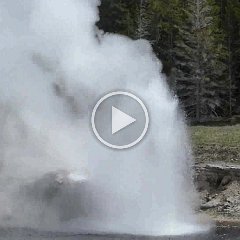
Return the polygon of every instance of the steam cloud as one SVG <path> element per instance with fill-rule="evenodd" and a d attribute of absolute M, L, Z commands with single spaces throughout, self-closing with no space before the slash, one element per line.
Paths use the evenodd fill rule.
<path fill-rule="evenodd" d="M 158 235 L 163 234 L 179 234 L 202 229 L 193 213 L 196 200 L 189 167 L 191 160 L 183 122 L 177 110 L 177 100 L 170 95 L 161 72 L 161 64 L 156 58 L 149 43 L 143 40 L 134 41 L 126 37 L 114 34 L 104 34 L 94 25 L 98 20 L 97 6 L 101 3 L 95 0 L 0 0 L 0 161 L 1 165 L 0 184 L 0 217 L 2 225 L 35 227 L 43 229 L 73 231 L 130 233 Z M 151 125 L 146 139 L 139 146 L 127 151 L 113 151 L 104 147 L 94 138 L 89 125 L 91 110 L 98 99 L 106 93 L 122 89 L 135 93 L 147 103 L 151 117 Z"/>

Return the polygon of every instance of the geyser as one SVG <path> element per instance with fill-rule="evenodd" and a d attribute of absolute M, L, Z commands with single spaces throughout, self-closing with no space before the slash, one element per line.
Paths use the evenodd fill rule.
<path fill-rule="evenodd" d="M 113 34 L 104 34 L 94 25 L 98 19 L 97 7 L 101 2 L 94 0 L 0 0 L 0 125 L 1 129 L 0 146 L 1 152 L 0 199 L 1 205 L 0 216 L 2 225 L 71 231 L 129 233 L 135 234 L 168 235 L 190 233 L 207 229 L 198 224 L 198 219 L 194 213 L 197 203 L 190 170 L 191 158 L 184 123 L 179 113 L 177 100 L 171 96 L 161 73 L 161 64 L 154 55 L 150 44 L 145 40 L 134 41 L 126 37 Z M 101 95 L 116 90 L 125 90 L 135 93 L 143 99 L 147 106 L 151 117 L 149 132 L 143 141 L 134 148 L 123 151 L 116 151 L 106 148 L 96 140 L 90 128 L 90 118 L 92 109 Z"/>

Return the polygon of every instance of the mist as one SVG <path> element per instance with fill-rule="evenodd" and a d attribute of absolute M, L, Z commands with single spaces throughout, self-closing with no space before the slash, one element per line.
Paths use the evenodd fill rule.
<path fill-rule="evenodd" d="M 163 66 L 154 54 L 150 44 L 144 40 L 135 41 L 124 36 L 103 32 L 94 25 L 99 20 L 98 7 L 101 1 L 91 0 L 0 0 L 0 135 L 0 161 L 1 165 L 0 184 L 0 224 L 6 226 L 32 227 L 42 229 L 67 231 L 124 233 L 157 235 L 180 234 L 204 230 L 194 212 L 198 205 L 198 198 L 194 189 L 191 171 L 192 157 L 183 119 L 178 109 L 178 100 L 171 95 L 161 71 Z M 90 118 L 92 109 L 101 96 L 116 90 L 126 90 L 141 96 L 148 108 L 151 119 L 149 131 L 143 142 L 132 149 L 124 151 L 116 151 L 106 148 L 95 138 L 90 127 Z"/>

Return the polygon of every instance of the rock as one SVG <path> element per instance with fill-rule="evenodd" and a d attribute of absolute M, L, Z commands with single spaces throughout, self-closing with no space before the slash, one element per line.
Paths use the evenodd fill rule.
<path fill-rule="evenodd" d="M 230 176 L 224 176 L 222 180 L 220 185 L 222 186 L 226 186 L 227 185 L 232 181 L 232 177 Z"/>
<path fill-rule="evenodd" d="M 240 165 L 232 165 L 224 163 L 215 163 L 213 164 L 200 164 L 195 166 L 195 181 L 201 200 L 201 204 L 200 209 L 204 211 L 205 210 L 214 214 L 225 214 L 229 215 L 233 217 L 240 217 Z"/>
<path fill-rule="evenodd" d="M 201 205 L 201 209 L 204 210 L 205 210 L 218 207 L 221 203 L 220 199 L 214 199 L 206 203 Z"/>
<path fill-rule="evenodd" d="M 202 203 L 205 203 L 209 201 L 209 194 L 207 190 L 205 190 L 199 193 L 200 194 L 200 198 Z"/>

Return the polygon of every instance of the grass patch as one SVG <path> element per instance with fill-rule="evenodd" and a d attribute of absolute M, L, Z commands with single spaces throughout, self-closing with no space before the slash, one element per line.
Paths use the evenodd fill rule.
<path fill-rule="evenodd" d="M 191 127 L 191 134 L 194 154 L 197 162 L 201 163 L 202 162 L 211 162 L 222 161 L 232 163 L 240 163 L 240 125 L 236 125 L 232 126 L 226 126 L 218 127 L 220 126 L 215 127 L 209 126 L 197 126 Z"/>

